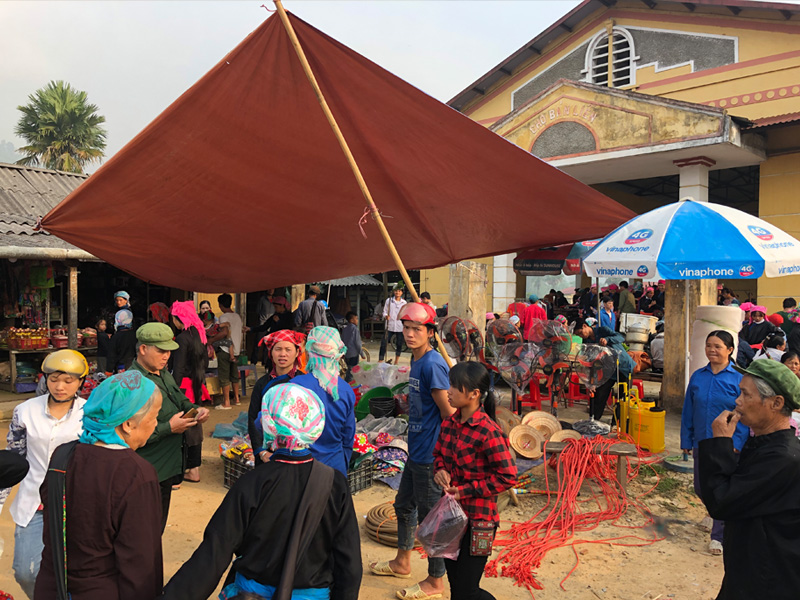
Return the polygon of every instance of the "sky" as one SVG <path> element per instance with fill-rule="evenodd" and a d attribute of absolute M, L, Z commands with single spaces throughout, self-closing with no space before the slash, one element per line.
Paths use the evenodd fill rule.
<path fill-rule="evenodd" d="M 0 162 L 14 160 L 10 150 L 24 143 L 12 133 L 20 115 L 16 107 L 27 102 L 28 96 L 51 81 L 60 79 L 85 92 L 106 118 L 108 158 L 113 155 L 270 15 L 261 5 L 273 6 L 269 0 L 191 2 L 60 1 L 56 2 L 0 0 L 0 133 Z M 444 103 L 579 4 L 579 0 L 422 0 L 283 0 L 286 9 Z"/>
<path fill-rule="evenodd" d="M 9 161 L 8 150 L 24 143 L 12 133 L 21 113 L 15 107 L 26 103 L 29 95 L 52 80 L 62 79 L 84 92 L 106 118 L 108 158 L 115 153 L 270 15 L 260 4 L 274 8 L 270 1 L 74 2 L 17 2 L 0 0 L 0 56 L 7 58 L 0 62 L 0 161 Z M 283 0 L 286 9 L 444 103 L 573 8 L 579 0 L 481 1 L 395 1 Z"/>

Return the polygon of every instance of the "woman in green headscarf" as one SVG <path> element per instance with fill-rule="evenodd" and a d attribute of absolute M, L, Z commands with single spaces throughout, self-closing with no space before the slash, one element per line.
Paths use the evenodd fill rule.
<path fill-rule="evenodd" d="M 73 600 L 130 600 L 156 597 L 161 593 L 163 578 L 161 539 L 161 498 L 157 475 L 153 466 L 134 451 L 145 444 L 154 431 L 162 401 L 161 395 L 154 383 L 133 369 L 108 378 L 94 390 L 84 407 L 83 432 L 64 469 L 59 469 L 56 457 L 64 454 L 65 445 L 56 450 L 42 488 L 42 497 L 45 501 L 44 536 L 45 545 L 35 589 L 35 599 L 58 599 L 64 586 L 56 581 L 66 579 L 66 591 Z M 63 502 L 53 501 L 47 486 L 59 486 L 63 480 L 64 487 Z M 66 561 L 56 559 L 64 545 Z M 64 523 L 60 528 L 52 527 L 53 522 Z"/>

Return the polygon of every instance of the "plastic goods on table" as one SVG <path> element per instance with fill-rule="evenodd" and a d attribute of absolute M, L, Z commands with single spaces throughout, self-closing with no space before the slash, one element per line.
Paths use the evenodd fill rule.
<path fill-rule="evenodd" d="M 406 365 L 390 365 L 386 363 L 373 363 L 363 362 L 352 368 L 352 373 L 355 383 L 362 386 L 362 393 L 370 389 L 382 386 L 391 388 L 401 383 L 407 382 L 409 377 L 410 366 Z"/>

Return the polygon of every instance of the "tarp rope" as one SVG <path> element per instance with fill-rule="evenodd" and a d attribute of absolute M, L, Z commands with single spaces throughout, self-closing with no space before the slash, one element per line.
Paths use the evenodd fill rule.
<path fill-rule="evenodd" d="M 616 479 L 617 456 L 608 453 L 615 444 L 633 441 L 629 439 L 611 439 L 598 436 L 591 439 L 570 440 L 561 454 L 552 456 L 550 463 L 557 473 L 557 491 L 550 491 L 548 469 L 545 468 L 545 490 L 533 492 L 548 495 L 546 505 L 526 522 L 513 524 L 510 529 L 498 532 L 494 545 L 499 551 L 497 557 L 487 563 L 485 572 L 488 577 L 500 576 L 514 578 L 516 586 L 525 587 L 534 599 L 534 591 L 543 589 L 536 572 L 548 552 L 561 547 L 572 547 L 576 563 L 559 584 L 561 588 L 579 565 L 579 555 L 575 546 L 583 544 L 600 544 L 622 546 L 645 546 L 661 540 L 654 528 L 649 538 L 631 533 L 606 539 L 574 539 L 575 534 L 592 530 L 604 522 L 626 529 L 641 529 L 654 522 L 650 512 L 640 499 L 654 490 L 658 482 L 637 497 L 630 497 L 621 489 Z M 629 481 L 637 476 L 641 466 L 651 466 L 661 458 L 639 449 L 636 465 L 628 461 L 627 476 Z M 638 512 L 645 520 L 639 526 L 623 525 L 616 522 L 630 511 Z M 600 489 L 588 499 L 578 500 L 579 492 L 587 479 Z M 586 508 L 589 503 L 596 504 L 596 510 Z M 549 509 L 544 518 L 539 518 Z"/>

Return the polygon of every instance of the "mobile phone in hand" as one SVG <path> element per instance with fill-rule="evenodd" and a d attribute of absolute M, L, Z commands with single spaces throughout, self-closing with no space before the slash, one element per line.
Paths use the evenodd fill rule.
<path fill-rule="evenodd" d="M 198 408 L 194 407 L 185 413 L 184 412 L 183 418 L 194 419 L 197 417 L 198 413 Z"/>

